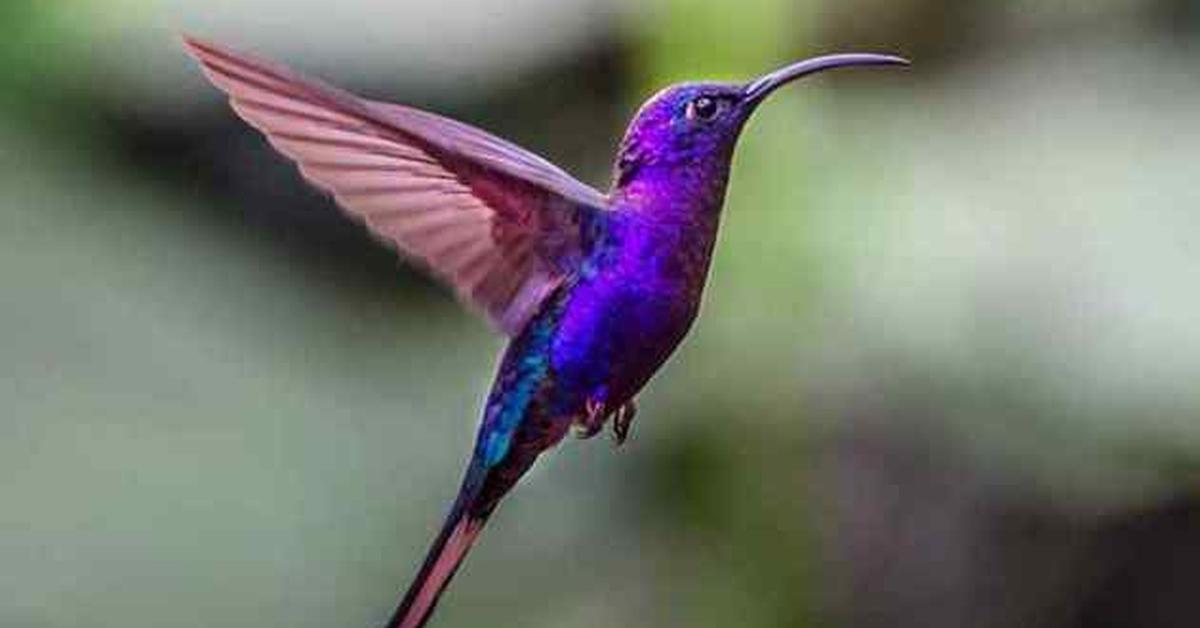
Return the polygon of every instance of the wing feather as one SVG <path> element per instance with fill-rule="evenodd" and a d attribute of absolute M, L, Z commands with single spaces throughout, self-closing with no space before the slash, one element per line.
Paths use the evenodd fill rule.
<path fill-rule="evenodd" d="M 574 271 L 583 255 L 582 224 L 598 217 L 607 204 L 604 196 L 536 155 L 469 125 L 408 107 L 365 100 L 270 63 L 192 38 L 184 42 L 212 83 L 227 94 L 237 114 L 264 134 L 273 147 L 296 162 L 304 178 L 331 194 L 346 211 L 362 220 L 370 231 L 410 257 L 421 261 L 507 334 L 516 334 L 549 294 Z"/>

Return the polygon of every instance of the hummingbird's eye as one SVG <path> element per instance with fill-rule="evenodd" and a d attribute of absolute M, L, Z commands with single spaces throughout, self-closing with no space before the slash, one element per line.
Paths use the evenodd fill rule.
<path fill-rule="evenodd" d="M 686 113 L 688 118 L 692 120 L 704 122 L 710 122 L 716 119 L 720 115 L 722 108 L 721 103 L 717 100 L 708 96 L 701 96 L 696 98 L 688 103 Z"/>

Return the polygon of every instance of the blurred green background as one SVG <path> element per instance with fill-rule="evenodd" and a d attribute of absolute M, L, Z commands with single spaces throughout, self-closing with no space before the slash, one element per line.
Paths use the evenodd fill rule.
<path fill-rule="evenodd" d="M 788 89 L 755 117 L 740 147 L 704 313 L 685 345 L 643 394 L 632 441 L 618 453 L 603 440 L 566 442 L 513 494 L 445 599 L 436 626 L 1047 627 L 1200 626 L 1193 597 L 1200 579 L 1200 159 L 1200 6 L 1190 0 L 936 1 L 475 0 L 164 2 L 150 0 L 4 0 L 0 12 L 0 428 L 0 625 L 6 628 L 379 627 L 418 564 L 453 492 L 502 340 L 342 216 L 234 116 L 181 51 L 175 33 L 187 31 L 277 59 L 369 96 L 422 106 L 477 124 L 534 149 L 602 188 L 625 120 L 659 86 L 686 78 L 745 78 L 818 51 L 896 51 L 916 60 L 912 72 L 836 72 Z"/>

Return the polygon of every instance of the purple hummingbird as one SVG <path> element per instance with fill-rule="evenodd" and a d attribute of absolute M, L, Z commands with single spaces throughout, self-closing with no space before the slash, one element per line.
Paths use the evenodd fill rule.
<path fill-rule="evenodd" d="M 343 209 L 364 222 L 371 233 L 427 267 L 511 339 L 500 363 L 461 487 L 442 528 L 388 626 L 392 628 L 420 628 L 429 620 L 438 600 L 497 505 L 543 452 L 554 446 L 573 428 L 583 439 L 595 436 L 609 420 L 618 443 L 624 442 L 635 414 L 634 398 L 682 340 L 697 315 L 713 249 L 736 141 L 752 112 L 780 86 L 818 71 L 847 66 L 908 65 L 907 60 L 891 55 L 849 54 L 822 56 L 790 65 L 746 84 L 690 83 L 669 87 L 651 98 L 638 112 L 620 145 L 610 192 L 602 194 L 538 156 L 471 126 L 410 107 L 366 100 L 272 64 L 205 42 L 185 37 L 186 46 L 212 82 L 230 97 L 234 110 L 298 166 L 307 180 L 330 193 Z"/>

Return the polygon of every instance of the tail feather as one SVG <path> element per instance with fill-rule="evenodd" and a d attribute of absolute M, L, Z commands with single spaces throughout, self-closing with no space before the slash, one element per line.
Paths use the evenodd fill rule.
<path fill-rule="evenodd" d="M 422 628 L 431 616 L 441 595 L 451 580 L 486 523 L 488 513 L 474 512 L 470 506 L 477 491 L 472 489 L 479 486 L 470 473 L 463 490 L 447 518 L 438 536 L 429 550 L 420 569 L 388 624 L 388 628 Z"/>

